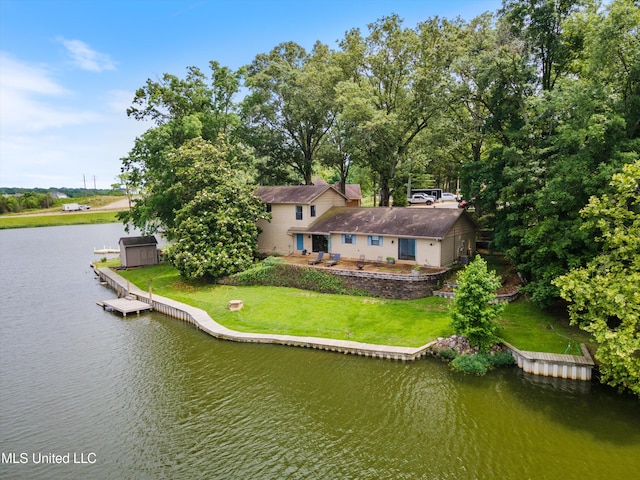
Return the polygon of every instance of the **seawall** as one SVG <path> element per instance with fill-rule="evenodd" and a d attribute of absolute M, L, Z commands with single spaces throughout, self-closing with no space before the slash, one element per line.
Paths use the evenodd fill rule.
<path fill-rule="evenodd" d="M 238 332 L 227 328 L 214 321 L 205 311 L 158 295 L 143 291 L 109 268 L 93 268 L 101 281 L 116 291 L 117 295 L 121 297 L 129 295 L 140 301 L 150 304 L 154 310 L 164 314 L 191 324 L 215 338 L 246 343 L 255 343 L 276 344 L 302 347 L 390 360 L 411 361 L 416 360 L 427 354 L 429 347 L 435 342 L 430 342 L 417 348 L 379 345 L 350 341 L 321 338 L 270 334 L 262 334 Z"/>
<path fill-rule="evenodd" d="M 301 347 L 383 359 L 406 361 L 414 361 L 428 354 L 430 347 L 436 344 L 436 340 L 416 348 L 368 344 L 358 342 L 323 338 L 238 332 L 227 328 L 214 321 L 205 311 L 158 295 L 143 291 L 109 268 L 93 268 L 102 282 L 114 289 L 119 297 L 130 295 L 139 301 L 150 304 L 153 310 L 188 323 L 216 338 L 237 342 L 275 344 Z M 503 341 L 503 343 L 511 353 L 519 368 L 530 374 L 561 378 L 587 381 L 591 380 L 594 363 L 585 346 L 581 344 L 583 356 L 563 355 L 523 351 Z"/>

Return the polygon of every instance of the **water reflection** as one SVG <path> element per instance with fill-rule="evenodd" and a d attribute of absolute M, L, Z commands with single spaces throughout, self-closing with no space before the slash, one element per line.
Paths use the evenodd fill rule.
<path fill-rule="evenodd" d="M 154 313 L 124 318 L 96 307 L 95 302 L 112 296 L 112 292 L 96 283 L 88 266 L 95 246 L 114 244 L 122 233 L 119 226 L 94 226 L 0 232 L 2 308 L 0 346 L 0 450 L 4 452 L 96 451 L 98 464 L 90 466 L 56 465 L 0 465 L 0 477 L 5 478 L 352 478 L 356 479 L 405 478 L 473 479 L 478 478 L 631 478 L 640 468 L 640 421 L 637 402 L 595 384 L 530 376 L 515 368 L 497 370 L 482 378 L 451 373 L 445 363 L 432 359 L 404 363 L 281 346 L 238 344 L 216 340 L 184 323 Z"/>

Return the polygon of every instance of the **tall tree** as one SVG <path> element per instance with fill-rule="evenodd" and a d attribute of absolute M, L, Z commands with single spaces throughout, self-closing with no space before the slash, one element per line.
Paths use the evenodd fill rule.
<path fill-rule="evenodd" d="M 640 194 L 640 159 L 625 165 L 622 172 L 613 176 L 612 183 L 615 193 L 611 195 L 593 196 L 582 212 L 586 220 L 583 229 L 597 231 L 596 241 L 602 245 L 601 252 L 584 267 L 575 269 L 553 282 L 560 287 L 562 297 L 570 302 L 569 309 L 572 323 L 592 334 L 598 345 L 595 356 L 599 363 L 599 368 L 603 382 L 621 389 L 628 389 L 640 397 L 640 288 Z"/>
<path fill-rule="evenodd" d="M 266 129 L 274 133 L 274 137 L 282 143 L 277 149 L 285 155 L 280 158 L 294 170 L 306 184 L 311 184 L 316 154 L 335 119 L 333 99 L 338 70 L 332 67 L 331 54 L 328 47 L 318 42 L 314 46 L 310 55 L 300 46 L 292 42 L 287 42 L 277 46 L 268 54 L 257 55 L 252 64 L 247 67 L 247 85 L 251 92 L 244 101 L 244 118 L 255 130 Z M 275 151 L 259 151 L 259 154 L 273 155 Z"/>
<path fill-rule="evenodd" d="M 574 38 L 564 34 L 564 25 L 567 19 L 582 6 L 590 2 L 586 0 L 506 0 L 501 11 L 504 20 L 511 25 L 511 30 L 514 35 L 524 41 L 527 49 L 530 53 L 532 63 L 539 66 L 540 84 L 543 90 L 552 90 L 557 79 L 566 73 L 577 51 L 575 43 L 580 43 L 580 38 Z"/>
<path fill-rule="evenodd" d="M 122 171 L 132 186 L 138 189 L 140 195 L 130 210 L 119 212 L 118 217 L 126 224 L 132 224 L 146 233 L 152 233 L 162 227 L 173 228 L 175 217 L 174 211 L 180 207 L 179 199 L 169 193 L 169 189 L 176 182 L 175 173 L 170 167 L 170 155 L 183 144 L 191 139 L 200 137 L 206 140 L 216 141 L 219 134 L 226 132 L 231 136 L 239 122 L 233 100 L 241 85 L 242 72 L 233 72 L 215 62 L 209 62 L 212 72 L 210 80 L 196 67 L 187 68 L 187 76 L 183 79 L 165 73 L 160 81 L 147 80 L 145 86 L 137 90 L 131 106 L 127 111 L 128 115 L 138 120 L 153 121 L 156 125 L 137 138 L 131 151 L 122 160 Z"/>
<path fill-rule="evenodd" d="M 447 85 L 452 52 L 448 47 L 453 24 L 435 18 L 421 24 L 416 30 L 403 28 L 402 22 L 396 14 L 369 25 L 369 34 L 365 39 L 357 29 L 349 31 L 340 44 L 342 49 L 341 62 L 348 78 L 338 86 L 341 118 L 357 126 L 353 131 L 354 138 L 359 142 L 365 154 L 365 160 L 371 171 L 379 176 L 380 192 L 380 205 L 388 205 L 399 163 L 404 159 L 408 147 L 417 135 L 427 127 L 434 116 L 443 109 L 449 100 Z"/>
<path fill-rule="evenodd" d="M 528 282 L 525 292 L 541 305 L 548 305 L 558 298 L 558 290 L 551 280 L 573 268 L 586 263 L 596 252 L 595 245 L 580 228 L 582 221 L 578 213 L 591 195 L 600 195 L 609 191 L 608 180 L 622 165 L 627 151 L 637 151 L 634 139 L 629 137 L 628 119 L 631 114 L 622 104 L 621 82 L 612 82 L 611 71 L 622 77 L 624 62 L 604 61 L 596 45 L 605 41 L 610 14 L 592 9 L 575 8 L 570 15 L 562 17 L 560 37 L 573 39 L 562 44 L 574 48 L 565 58 L 569 62 L 555 64 L 552 82 L 544 89 L 539 88 L 543 83 L 530 73 L 539 67 L 532 57 L 523 32 L 516 36 L 511 23 L 499 22 L 497 33 L 498 44 L 507 47 L 497 51 L 496 61 L 507 68 L 496 76 L 488 97 L 491 115 L 487 124 L 496 133 L 493 145 L 484 159 L 464 168 L 465 183 L 471 186 L 481 211 L 492 214 L 495 221 L 494 247 L 503 251 L 514 261 Z M 633 21 L 625 18 L 624 26 L 617 31 L 625 58 L 632 58 L 639 42 L 629 41 L 635 28 Z M 531 21 L 544 21 L 534 14 L 523 24 L 533 31 L 543 31 L 549 24 L 533 27 Z M 619 6 L 613 2 L 610 9 L 614 10 Z M 599 69 L 610 74 L 594 73 Z"/>
<path fill-rule="evenodd" d="M 200 278 L 206 276 L 216 278 L 242 271 L 251 265 L 257 253 L 258 228 L 255 220 L 268 217 L 260 200 L 254 195 L 255 187 L 247 174 L 243 170 L 243 166 L 250 163 L 246 157 L 251 155 L 246 148 L 230 145 L 222 135 L 214 145 L 200 138 L 189 140 L 170 156 L 170 167 L 175 173 L 175 181 L 169 188 L 167 194 L 179 200 L 179 206 L 176 210 L 173 225 L 167 233 L 175 241 L 166 249 L 169 260 L 186 278 Z"/>

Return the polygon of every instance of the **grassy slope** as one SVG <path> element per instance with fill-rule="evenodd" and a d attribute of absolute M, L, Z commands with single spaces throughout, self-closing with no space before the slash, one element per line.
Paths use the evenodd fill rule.
<path fill-rule="evenodd" d="M 449 325 L 448 300 L 436 296 L 415 300 L 397 300 L 324 294 L 287 288 L 265 287 L 236 287 L 209 285 L 184 281 L 173 267 L 166 265 L 119 272 L 125 277 L 145 291 L 152 285 L 153 292 L 203 309 L 216 321 L 229 328 L 245 332 L 275 333 L 351 340 L 368 343 L 416 347 L 442 336 L 450 336 L 453 332 Z M 564 322 L 538 309 L 529 302 L 522 300 L 507 306 L 500 322 L 504 339 L 515 346 L 524 350 L 543 351 L 553 353 L 565 353 L 569 339 L 573 339 L 573 350 L 567 353 L 578 354 L 577 342 L 586 341 L 586 336 L 579 331 L 568 328 Z M 241 299 L 245 306 L 240 312 L 230 312 L 227 307 L 228 300 Z"/>
<path fill-rule="evenodd" d="M 0 216 L 0 229 L 37 227 L 84 224 L 117 223 L 116 212 L 92 212 L 90 213 L 66 213 L 42 215 L 14 216 Z"/>

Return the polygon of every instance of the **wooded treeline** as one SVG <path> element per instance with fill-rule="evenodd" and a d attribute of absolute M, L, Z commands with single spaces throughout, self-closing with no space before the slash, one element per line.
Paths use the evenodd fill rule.
<path fill-rule="evenodd" d="M 604 5 L 592 0 L 505 0 L 501 9 L 469 20 L 429 18 L 409 29 L 396 14 L 373 21 L 365 32 L 353 28 L 332 48 L 319 42 L 309 51 L 292 41 L 279 44 L 236 71 L 211 60 L 208 73 L 191 65 L 183 78 L 170 73 L 139 88 L 127 113 L 135 119 L 152 121 L 156 124 L 139 137 L 122 163 L 121 179 L 128 190 L 140 192 L 140 198 L 120 219 L 150 233 L 161 227 L 172 243 L 166 254 L 186 277 L 218 276 L 247 268 L 256 252 L 256 218 L 269 218 L 253 193 L 256 185 L 310 184 L 317 175 L 330 182 L 358 183 L 382 205 L 406 205 L 406 193 L 413 187 L 440 187 L 454 192 L 459 182 L 464 199 L 473 199 L 479 225 L 494 232 L 493 249 L 503 252 L 517 267 L 526 283 L 524 293 L 545 307 L 563 298 L 571 303 L 572 321 L 595 335 L 603 382 L 640 393 L 640 191 L 640 8 L 634 0 L 613 0 Z"/>
<path fill-rule="evenodd" d="M 257 55 L 252 63 L 234 71 L 211 60 L 208 73 L 190 66 L 184 78 L 166 73 L 160 81 L 149 80 L 137 92 L 128 113 L 132 118 L 156 121 L 156 126 L 138 138 L 122 166 L 130 184 L 143 188 L 144 196 L 127 218 L 139 226 L 172 226 L 184 199 L 170 193 L 177 179 L 168 158 L 188 140 L 200 137 L 206 141 L 248 147 L 241 168 L 256 185 L 309 183 L 318 175 L 329 181 L 360 182 L 365 192 L 376 193 L 380 205 L 403 204 L 408 187 L 438 186 L 454 191 L 459 179 L 463 198 L 474 199 L 479 223 L 495 232 L 492 248 L 505 252 L 527 281 L 526 293 L 545 306 L 559 296 L 551 280 L 595 256 L 598 248 L 589 233 L 581 229 L 580 211 L 592 196 L 609 192 L 612 175 L 638 157 L 640 126 L 640 8 L 633 0 L 615 0 L 604 6 L 592 0 L 506 0 L 499 12 L 487 13 L 472 20 L 430 18 L 409 29 L 396 14 L 376 20 L 365 31 L 348 30 L 335 49 L 318 42 L 310 52 L 290 41 Z"/>

